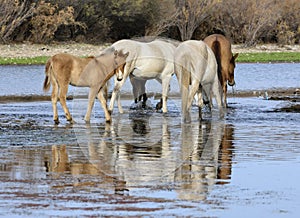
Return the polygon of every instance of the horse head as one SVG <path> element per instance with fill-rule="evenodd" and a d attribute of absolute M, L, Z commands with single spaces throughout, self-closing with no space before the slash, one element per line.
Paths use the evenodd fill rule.
<path fill-rule="evenodd" d="M 123 79 L 124 71 L 126 63 L 126 58 L 128 57 L 129 53 L 130 52 L 126 52 L 125 55 L 122 50 L 119 51 L 117 50 L 114 51 L 115 67 L 115 74 L 117 78 L 118 81 L 121 81 Z"/>
<path fill-rule="evenodd" d="M 228 78 L 227 76 L 228 80 L 228 85 L 230 86 L 234 86 L 235 84 L 234 74 L 234 70 L 236 65 L 235 66 L 235 61 L 238 56 L 238 53 L 234 54 L 236 55 L 232 55 L 228 69 L 228 76 L 227 74 Z"/>

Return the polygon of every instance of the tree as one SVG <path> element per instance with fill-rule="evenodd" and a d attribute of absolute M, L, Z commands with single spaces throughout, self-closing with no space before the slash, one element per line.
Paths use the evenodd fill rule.
<path fill-rule="evenodd" d="M 61 25 L 69 25 L 78 26 L 82 28 L 87 28 L 83 23 L 75 21 L 74 16 L 74 10 L 72 6 L 69 6 L 63 9 L 59 10 L 57 5 L 51 5 L 51 3 L 47 3 L 42 0 L 38 5 L 36 9 L 36 15 L 31 19 L 30 23 L 32 27 L 30 31 L 32 35 L 31 37 L 34 42 L 43 43 L 52 41 L 57 30 Z"/>
<path fill-rule="evenodd" d="M 23 23 L 29 21 L 27 20 L 34 16 L 35 12 L 35 7 L 37 3 L 37 1 L 33 0 L 0 0 L 1 5 L 0 12 L 0 27 L 1 25 L 0 35 L 1 41 L 5 42 L 10 41 L 15 30 L 20 27 Z"/>
<path fill-rule="evenodd" d="M 221 1 L 215 0 L 176 0 L 176 5 L 177 9 L 176 16 L 176 25 L 178 28 L 180 32 L 182 42 L 183 41 L 188 40 L 192 38 L 194 32 L 204 20 L 208 18 L 211 14 L 210 12 L 215 5 Z"/>
<path fill-rule="evenodd" d="M 270 32 L 271 34 L 275 26 L 278 19 L 281 15 L 280 8 L 275 0 L 227 0 L 222 2 L 222 4 L 218 6 L 214 12 L 214 16 L 217 18 L 217 22 L 215 24 L 217 28 L 223 30 L 227 35 L 235 40 L 235 42 L 244 43 L 245 46 L 251 46 L 257 43 L 259 39 L 263 37 L 267 37 Z"/>

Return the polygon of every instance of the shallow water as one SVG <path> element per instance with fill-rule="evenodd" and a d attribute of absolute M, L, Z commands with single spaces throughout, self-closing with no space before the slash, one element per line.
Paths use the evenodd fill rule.
<path fill-rule="evenodd" d="M 279 63 L 277 64 L 238 64 L 235 71 L 236 87 L 235 86 L 236 91 L 273 89 L 276 88 L 300 88 L 300 63 Z M 50 92 L 45 94 L 42 89 L 44 78 L 44 66 L 0 66 L 0 96 L 21 95 L 50 95 Z M 156 80 L 151 80 L 146 83 L 147 88 L 147 92 L 157 93 L 161 93 L 161 86 Z M 80 95 L 89 93 L 87 88 L 75 88 L 70 85 L 69 95 Z M 171 88 L 170 93 L 173 94 L 179 93 L 178 83 L 174 75 L 171 81 Z M 128 80 L 122 89 L 122 93 L 131 94 L 131 86 Z"/>
<path fill-rule="evenodd" d="M 300 166 L 300 113 L 274 112 L 289 102 L 282 101 L 272 101 L 259 98 L 229 98 L 229 106 L 225 119 L 218 119 L 218 113 L 215 108 L 211 117 L 206 111 L 203 122 L 197 122 L 197 109 L 192 107 L 192 117 L 195 121 L 190 124 L 181 124 L 180 99 L 172 96 L 168 103 L 169 111 L 167 115 L 152 110 L 156 102 L 151 97 L 148 110 L 133 110 L 131 99 L 123 99 L 122 104 L 125 110 L 125 114 L 119 114 L 115 107 L 112 125 L 105 124 L 103 111 L 97 101 L 91 119 L 91 124 L 87 125 L 83 120 L 87 104 L 87 99 L 77 98 L 67 103 L 77 124 L 67 124 L 59 105 L 60 125 L 53 125 L 51 103 L 46 101 L 42 102 L 14 102 L 0 104 L 0 216 L 7 217 L 64 217 L 77 216 L 94 217 L 105 216 L 116 217 L 141 216 L 160 217 L 183 216 L 198 217 L 299 217 L 300 194 L 298 170 Z M 268 84 L 258 85 L 257 88 L 266 88 L 299 87 L 299 80 L 294 79 L 292 84 Z M 18 91 L 14 94 L 36 94 L 40 91 L 29 86 L 28 91 Z M 243 84 L 237 76 L 238 84 L 243 85 L 244 90 L 253 89 L 248 83 Z M 1 90 L 9 90 L 9 84 L 1 82 Z M 250 64 L 243 66 L 244 74 L 251 70 Z M 238 66 L 237 75 L 241 72 L 242 66 Z M 44 74 L 39 78 L 43 80 Z"/>

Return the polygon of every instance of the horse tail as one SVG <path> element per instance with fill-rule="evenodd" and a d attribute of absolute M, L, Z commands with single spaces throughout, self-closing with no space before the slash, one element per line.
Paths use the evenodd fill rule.
<path fill-rule="evenodd" d="M 212 50 L 215 55 L 217 63 L 217 71 L 219 80 L 222 85 L 223 83 L 222 69 L 221 60 L 221 48 L 220 43 L 217 39 L 216 37 L 216 39 L 213 43 L 212 46 Z"/>
<path fill-rule="evenodd" d="M 45 68 L 45 76 L 46 74 L 43 87 L 44 92 L 45 92 L 49 91 L 51 83 L 50 85 L 50 83 L 52 63 L 51 59 L 47 61 Z"/>

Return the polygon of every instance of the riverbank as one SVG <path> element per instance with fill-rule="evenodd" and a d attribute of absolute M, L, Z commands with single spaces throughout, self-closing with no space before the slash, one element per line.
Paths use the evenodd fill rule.
<path fill-rule="evenodd" d="M 110 44 L 100 45 L 83 44 L 73 43 L 65 43 L 44 45 L 42 44 L 33 44 L 25 43 L 23 44 L 12 44 L 6 45 L 0 44 L 0 65 L 27 64 L 45 64 L 46 60 L 50 57 L 58 53 L 67 53 L 78 56 L 95 56 L 97 55 Z M 290 46 L 291 45 L 281 46 L 273 44 L 268 44 L 266 45 L 257 45 L 253 47 L 245 48 L 241 45 L 233 45 L 232 47 L 233 53 L 241 53 L 236 61 L 240 62 L 300 62 L 300 46 L 296 45 Z"/>

